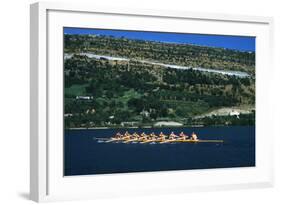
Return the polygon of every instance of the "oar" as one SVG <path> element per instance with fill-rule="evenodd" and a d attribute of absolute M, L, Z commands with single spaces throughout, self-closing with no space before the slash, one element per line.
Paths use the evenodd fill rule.
<path fill-rule="evenodd" d="M 138 141 L 138 139 L 128 139 L 130 140 L 126 140 L 122 143 L 128 143 Z"/>
<path fill-rule="evenodd" d="M 158 142 L 155 140 L 148 140 L 140 142 L 142 144 L 153 142 Z"/>
<path fill-rule="evenodd" d="M 222 143 L 225 141 L 223 140 L 199 140 L 199 142 L 209 142 L 218 143 Z"/>
<path fill-rule="evenodd" d="M 108 140 L 112 138 L 105 138 L 93 137 L 93 140 Z"/>
<path fill-rule="evenodd" d="M 161 144 L 165 143 L 176 142 L 176 139 L 169 140 L 168 138 L 168 140 L 160 141 Z"/>

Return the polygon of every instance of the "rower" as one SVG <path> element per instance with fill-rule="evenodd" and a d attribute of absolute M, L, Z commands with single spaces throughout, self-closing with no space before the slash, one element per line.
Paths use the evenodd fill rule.
<path fill-rule="evenodd" d="M 140 139 L 146 140 L 148 136 L 143 132 L 140 136 L 141 136 Z"/>
<path fill-rule="evenodd" d="M 151 139 L 151 140 L 155 140 L 157 137 L 154 133 L 153 131 L 150 135 Z"/>
<path fill-rule="evenodd" d="M 130 135 L 128 131 L 126 131 L 124 135 L 126 136 Z"/>
<path fill-rule="evenodd" d="M 165 140 L 167 136 L 162 133 L 164 132 L 160 132 L 159 136 L 160 140 L 164 141 Z"/>
<path fill-rule="evenodd" d="M 169 134 L 169 139 L 176 139 L 178 136 L 173 133 L 175 132 L 171 132 L 170 136 Z"/>
<path fill-rule="evenodd" d="M 134 139 L 138 139 L 140 137 L 135 131 L 132 136 L 133 136 Z"/>
<path fill-rule="evenodd" d="M 193 132 L 191 135 L 191 139 L 195 141 L 198 141 L 198 139 L 197 135 Z"/>
<path fill-rule="evenodd" d="M 126 131 L 123 137 L 123 139 L 130 139 L 131 135 L 128 131 Z"/>
<path fill-rule="evenodd" d="M 189 137 L 186 135 L 185 135 L 182 131 L 179 135 L 179 139 L 181 140 L 185 140 Z"/>
<path fill-rule="evenodd" d="M 119 132 L 117 133 L 116 132 L 115 138 L 117 139 L 119 139 L 124 136 Z"/>

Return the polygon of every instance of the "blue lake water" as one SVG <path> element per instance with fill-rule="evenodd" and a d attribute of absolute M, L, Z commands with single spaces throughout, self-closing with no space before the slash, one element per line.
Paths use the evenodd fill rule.
<path fill-rule="evenodd" d="M 248 167 L 255 166 L 255 126 L 234 126 L 232 127 L 213 127 L 191 128 L 179 128 L 119 129 L 104 129 L 82 130 L 65 130 L 64 143 L 64 172 L 65 176 L 76 175 L 103 174 L 154 171 L 182 170 L 197 169 L 221 168 L 240 167 Z M 168 135 L 173 130 L 176 134 L 183 131 L 187 134 L 191 134 L 194 130 L 200 139 L 222 139 L 225 143 L 193 143 L 155 144 L 146 144 L 102 143 L 94 138 L 112 137 L 117 132 L 123 133 L 127 130 L 131 133 L 135 132 L 139 133 L 144 132 L 149 133 L 154 132 L 158 135 L 161 131 Z"/>

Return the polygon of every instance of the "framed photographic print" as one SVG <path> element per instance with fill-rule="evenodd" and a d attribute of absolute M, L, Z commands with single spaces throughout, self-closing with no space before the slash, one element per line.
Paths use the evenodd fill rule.
<path fill-rule="evenodd" d="M 270 128 L 271 113 L 266 109 L 269 105 L 267 98 L 270 88 L 270 72 L 272 68 L 272 19 L 267 17 L 258 17 L 149 10 L 98 8 L 91 5 L 84 5 L 49 3 L 36 3 L 31 6 L 31 185 L 31 199 L 37 201 L 61 200 L 121 196 L 156 193 L 186 192 L 190 190 L 204 190 L 234 188 L 262 187 L 271 186 L 273 181 L 272 166 L 272 132 Z"/>

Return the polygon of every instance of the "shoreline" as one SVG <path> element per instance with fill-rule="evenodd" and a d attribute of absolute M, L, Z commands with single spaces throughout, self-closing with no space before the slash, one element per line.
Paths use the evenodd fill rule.
<path fill-rule="evenodd" d="M 169 129 L 190 128 L 198 128 L 215 127 L 236 127 L 253 126 L 257 126 L 255 125 L 212 125 L 208 126 L 200 125 L 186 125 L 188 126 L 174 127 L 147 127 L 149 126 L 141 127 L 97 127 L 85 128 L 81 127 L 69 128 L 64 128 L 64 130 L 94 130 L 111 129 L 162 129 Z"/>

